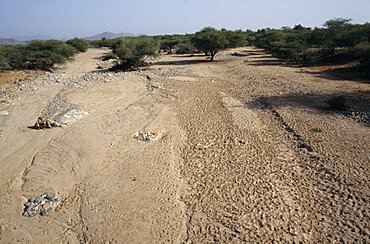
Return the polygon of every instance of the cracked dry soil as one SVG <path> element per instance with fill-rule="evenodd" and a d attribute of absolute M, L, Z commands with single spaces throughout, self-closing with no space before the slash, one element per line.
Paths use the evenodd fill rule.
<path fill-rule="evenodd" d="M 108 82 L 101 82 L 105 76 L 95 70 L 98 58 L 108 50 L 92 49 L 78 56 L 62 70 L 69 81 L 49 85 L 42 89 L 30 89 L 34 92 L 14 94 L 20 98 L 16 104 L 5 108 L 10 115 L 0 117 L 0 166 L 0 243 L 249 243 L 292 242 L 313 243 L 370 243 L 369 179 L 370 147 L 370 131 L 368 125 L 327 109 L 327 99 L 338 94 L 345 94 L 352 102 L 361 101 L 361 114 L 369 113 L 369 100 L 370 84 L 321 76 L 307 69 L 279 65 L 273 58 L 254 48 L 240 48 L 219 53 L 217 63 L 201 62 L 205 56 L 163 56 L 146 71 L 110 74 Z M 63 128 L 37 131 L 26 129 L 43 111 L 56 114 L 71 105 L 90 114 Z M 43 192 L 57 192 L 59 199 L 55 212 L 46 217 L 24 218 L 22 214 L 24 200 Z M 144 142 L 133 138 L 138 131 L 145 131 L 160 135 L 158 140 Z M 88 83 L 74 86 L 74 79 L 79 81 L 88 74 Z"/>

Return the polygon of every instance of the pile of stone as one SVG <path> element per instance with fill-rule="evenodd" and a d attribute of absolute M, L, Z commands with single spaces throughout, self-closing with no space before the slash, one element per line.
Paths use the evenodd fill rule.
<path fill-rule="evenodd" d="M 147 88 L 147 92 L 150 93 L 151 93 L 156 89 L 165 89 L 161 87 L 163 86 L 158 85 L 154 85 L 150 83 L 147 83 L 146 88 Z"/>
<path fill-rule="evenodd" d="M 56 122 L 43 117 L 39 117 L 36 122 L 32 128 L 37 130 L 44 129 L 49 129 L 57 127 L 61 127 L 61 125 L 60 124 Z"/>
<path fill-rule="evenodd" d="M 64 74 L 58 74 L 48 73 L 44 75 L 41 78 L 44 82 L 49 83 L 61 83 L 61 82 L 63 78 Z"/>
<path fill-rule="evenodd" d="M 54 193 L 46 192 L 39 196 L 40 197 L 35 196 L 31 198 L 24 204 L 25 208 L 24 209 L 23 216 L 28 217 L 33 217 L 37 215 L 45 216 L 49 216 L 52 212 L 53 213 L 57 205 L 58 200 L 56 194 Z"/>
<path fill-rule="evenodd" d="M 191 71 L 189 69 L 182 67 L 177 67 L 173 68 L 153 68 L 149 70 L 156 75 L 164 77 L 182 76 L 187 76 L 191 75 Z"/>
<path fill-rule="evenodd" d="M 56 84 L 69 85 L 79 86 L 83 87 L 93 82 L 102 83 L 106 83 L 110 81 L 116 73 L 112 72 L 88 72 L 88 73 L 81 75 L 83 76 L 73 77 L 69 77 L 64 74 L 61 74 L 47 73 L 42 76 L 37 78 L 40 83 L 41 87 L 46 87 L 50 85 Z"/>
<path fill-rule="evenodd" d="M 157 140 L 157 138 L 156 133 L 151 132 L 139 131 L 141 132 L 137 132 L 134 136 L 134 138 L 141 141 L 148 142 L 155 140 Z"/>
<path fill-rule="evenodd" d="M 348 111 L 342 111 L 341 113 L 345 116 L 350 118 L 356 121 L 364 123 L 368 125 L 370 125 L 370 112 L 364 111 L 346 110 Z"/>
<path fill-rule="evenodd" d="M 98 81 L 106 83 L 106 82 L 110 81 L 111 78 L 115 76 L 115 73 L 113 72 L 90 72 L 81 76 L 78 80 L 79 83 L 87 82 L 92 81 Z"/>
<path fill-rule="evenodd" d="M 48 103 L 46 107 L 42 110 L 41 115 L 42 116 L 46 118 L 51 118 L 59 123 L 57 119 L 56 118 L 57 116 L 73 109 L 76 109 L 77 106 L 71 103 L 66 93 L 66 90 L 61 90 L 60 92 L 56 94 L 52 100 Z"/>

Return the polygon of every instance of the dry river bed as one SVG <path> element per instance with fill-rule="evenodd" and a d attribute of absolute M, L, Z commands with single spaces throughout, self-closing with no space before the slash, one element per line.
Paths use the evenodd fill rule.
<path fill-rule="evenodd" d="M 95 69 L 102 64 L 99 58 L 108 51 L 104 49 L 91 49 L 54 73 L 41 75 L 8 85 L 0 91 L 0 243 L 269 243 L 273 242 L 332 243 L 370 243 L 370 176 L 370 133 L 368 120 L 370 111 L 370 86 L 368 82 L 345 80 L 325 75 L 309 69 L 286 66 L 255 48 L 241 48 L 222 52 L 217 57 L 217 62 L 205 62 L 205 56 L 160 56 L 147 70 L 115 73 Z M 56 209 L 47 216 L 23 217 L 26 201 L 45 192 L 57 193 Z M 40 115 L 56 121 L 72 111 L 84 114 L 60 128 L 37 130 L 30 128 Z M 344 112 L 329 111 L 327 100 L 333 96 L 345 94 L 349 108 Z"/>

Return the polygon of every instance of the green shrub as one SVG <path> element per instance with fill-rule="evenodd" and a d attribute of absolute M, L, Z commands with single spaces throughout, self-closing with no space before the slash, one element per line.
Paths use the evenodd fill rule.
<path fill-rule="evenodd" d="M 302 64 L 308 66 L 306 65 L 310 65 L 316 62 L 319 58 L 319 53 L 315 51 L 305 50 L 304 52 L 303 50 L 302 57 Z"/>
<path fill-rule="evenodd" d="M 368 74 L 370 73 L 370 43 L 368 42 L 362 42 L 353 47 L 352 52 L 354 57 L 356 57 L 360 62 L 360 68 Z"/>
<path fill-rule="evenodd" d="M 102 59 L 104 61 L 110 60 L 113 59 L 118 59 L 118 56 L 112 52 L 109 52 L 109 53 L 105 55 Z"/>
<path fill-rule="evenodd" d="M 90 45 L 88 41 L 81 39 L 77 38 L 73 38 L 75 39 L 68 40 L 66 43 L 71 46 L 75 48 L 76 49 L 78 50 L 76 51 L 82 52 L 86 52 L 89 47 L 89 45 Z"/>
<path fill-rule="evenodd" d="M 101 40 L 90 41 L 90 46 L 98 48 L 105 47 L 113 49 L 117 46 L 117 43 L 122 42 L 120 41 L 124 38 L 108 39 L 104 39 L 104 38 Z"/>
<path fill-rule="evenodd" d="M 300 60 L 302 60 L 302 56 L 307 47 L 304 43 L 300 42 L 284 42 L 277 44 L 272 50 L 275 55 L 280 58 L 286 59 L 292 62 L 296 62 Z"/>
<path fill-rule="evenodd" d="M 37 40 L 31 41 L 28 45 L 6 46 L 0 46 L 0 70 L 9 69 L 41 69 L 46 70 L 52 68 L 54 64 L 58 64 L 66 62 L 70 58 L 77 53 L 77 49 L 74 47 L 62 41 L 52 40 Z"/>
<path fill-rule="evenodd" d="M 222 32 L 225 37 L 227 41 L 226 49 L 227 48 L 234 48 L 244 46 L 247 44 L 246 37 L 241 31 L 236 31 L 222 30 Z"/>
<path fill-rule="evenodd" d="M 172 51 L 180 42 L 179 40 L 174 38 L 175 37 L 165 37 L 164 39 L 160 40 L 160 49 L 166 52 L 171 53 Z"/>
<path fill-rule="evenodd" d="M 198 50 L 193 46 L 191 42 L 183 42 L 185 43 L 181 43 L 177 45 L 176 49 L 176 53 L 179 54 L 191 54 L 198 53 Z"/>
<path fill-rule="evenodd" d="M 153 55 L 157 53 L 159 49 L 159 43 L 152 38 L 142 36 L 144 37 L 126 38 L 122 39 L 115 47 L 113 51 L 118 57 L 120 61 L 118 66 L 124 69 L 130 69 L 139 66 L 143 64 L 143 58 L 147 55 Z"/>
<path fill-rule="evenodd" d="M 361 69 L 369 74 L 370 58 L 369 52 L 370 32 L 370 23 L 360 24 L 353 24 L 347 19 L 338 18 L 326 21 L 323 28 L 316 28 L 312 30 L 304 27 L 300 25 L 296 25 L 293 29 L 287 28 L 283 28 L 279 30 L 269 28 L 260 30 L 255 33 L 253 43 L 257 48 L 262 48 L 276 56 L 287 60 L 291 62 L 307 65 L 321 63 L 332 64 L 343 63 L 353 61 L 359 61 Z"/>
<path fill-rule="evenodd" d="M 55 40 L 45 40 L 47 41 L 35 40 L 37 41 L 32 41 L 29 45 L 25 47 L 26 67 L 32 69 L 49 69 L 55 64 L 66 63 L 67 59 L 73 56 L 77 52 L 75 48 L 69 45 L 64 42 Z"/>
<path fill-rule="evenodd" d="M 284 35 L 283 31 L 279 30 L 267 29 L 262 29 L 264 30 L 259 30 L 256 34 L 255 38 L 254 43 L 253 43 L 256 47 L 266 49 L 264 50 L 271 51 L 273 48 L 273 43 L 278 43 L 283 41 L 284 39 Z"/>
<path fill-rule="evenodd" d="M 0 54 L 9 66 L 8 69 L 19 69 L 23 68 L 25 62 L 27 61 L 25 52 L 26 48 L 25 46 L 0 46 Z M 3 61 L 3 65 L 7 66 Z"/>
<path fill-rule="evenodd" d="M 5 70 L 11 69 L 11 67 L 8 62 L 8 61 L 5 56 L 0 55 L 0 71 Z"/>

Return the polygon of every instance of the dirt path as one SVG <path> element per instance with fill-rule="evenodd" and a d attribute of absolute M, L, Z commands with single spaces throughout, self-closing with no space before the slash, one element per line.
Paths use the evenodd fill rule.
<path fill-rule="evenodd" d="M 91 50 L 75 58 L 74 62 L 61 72 L 66 73 L 64 78 L 72 84 L 61 85 L 60 81 L 30 95 L 20 95 L 19 104 L 5 108 L 11 115 L 1 118 L 3 130 L 0 160 L 2 168 L 0 177 L 1 193 L 0 223 L 1 227 L 1 243 L 13 243 L 18 241 L 24 243 L 103 243 L 121 240 L 131 243 L 145 242 L 149 240 L 156 242 L 175 240 L 180 241 L 183 226 L 184 204 L 179 201 L 180 192 L 182 185 L 179 169 L 180 160 L 179 155 L 180 145 L 176 140 L 182 140 L 181 130 L 176 127 L 175 117 L 164 102 L 147 92 L 146 81 L 142 76 L 133 74 L 114 76 L 97 73 L 87 79 L 86 72 L 95 70 L 96 65 L 94 59 L 103 55 L 101 50 Z M 63 110 L 73 108 L 90 113 L 86 117 L 66 127 L 40 131 L 27 129 L 43 111 Z M 32 196 L 39 195 L 46 191 L 57 192 L 59 197 L 59 205 L 54 214 L 48 217 L 27 218 L 22 216 L 24 201 Z M 164 136 L 162 140 L 149 143 L 136 140 L 132 137 L 140 130 L 152 130 Z M 76 81 L 82 80 L 77 87 L 71 77 Z"/>
<path fill-rule="evenodd" d="M 146 72 L 120 73 L 98 72 L 96 68 L 100 57 L 106 50 L 93 49 L 77 57 L 75 61 L 52 76 L 42 76 L 34 84 L 48 84 L 27 94 L 21 90 L 16 94 L 19 99 L 0 108 L 9 112 L 8 116 L 0 116 L 0 163 L 2 167 L 0 174 L 0 243 L 43 243 L 47 242 L 76 243 L 202 243 L 294 242 L 370 242 L 369 183 L 370 132 L 368 125 L 327 109 L 326 99 L 338 94 L 346 94 L 357 117 L 358 101 L 362 101 L 359 121 L 365 121 L 369 108 L 369 84 L 321 77 L 309 70 L 284 66 L 261 51 L 249 48 L 233 50 L 219 54 L 217 63 L 201 62 L 205 57 L 163 56 Z M 59 202 L 56 212 L 47 217 L 23 218 L 22 213 L 25 200 L 44 191 L 58 192 Z M 39 131 L 27 129 L 42 112 L 51 116 L 73 109 L 88 112 L 87 116 L 65 127 Z M 138 132 L 155 132 L 155 140 L 146 142 L 134 139 Z"/>
<path fill-rule="evenodd" d="M 183 154 L 184 160 L 183 175 L 191 185 L 191 190 L 185 198 L 188 218 L 187 231 L 187 239 L 196 243 L 219 242 L 283 242 L 302 241 L 315 243 L 319 242 L 344 241 L 369 241 L 369 183 L 369 127 L 327 110 L 325 100 L 338 93 L 362 94 L 367 102 L 367 111 L 369 112 L 369 85 L 354 82 L 323 79 L 303 72 L 299 69 L 273 65 L 274 59 L 254 50 L 237 50 L 248 57 L 235 59 L 214 64 L 196 63 L 197 58 L 188 58 L 189 63 L 194 62 L 192 67 L 193 75 L 197 79 L 184 82 L 176 82 L 176 90 L 180 91 L 178 109 L 181 124 L 187 133 L 187 144 Z M 170 80 L 165 84 L 171 84 L 180 79 L 176 77 Z M 178 64 L 175 60 L 165 64 Z M 230 57 L 226 53 L 223 58 Z"/>

